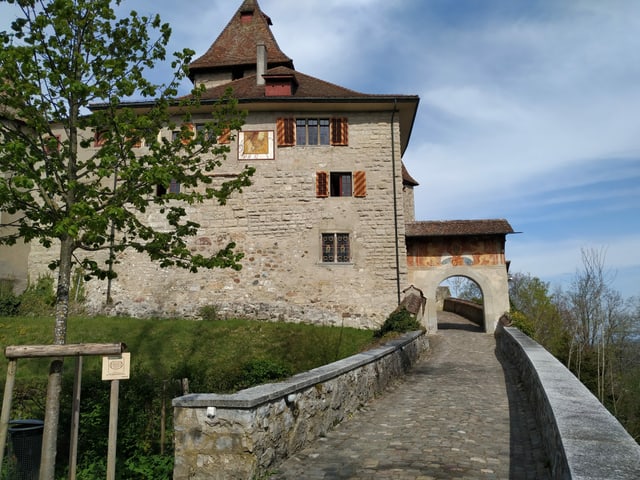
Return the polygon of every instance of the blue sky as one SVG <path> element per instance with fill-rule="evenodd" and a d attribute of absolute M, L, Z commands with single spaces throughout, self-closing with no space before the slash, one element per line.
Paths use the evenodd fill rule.
<path fill-rule="evenodd" d="M 613 279 L 612 286 L 625 296 L 640 295 L 640 46 L 640 0 L 259 0 L 260 6 L 273 20 L 272 29 L 281 49 L 292 58 L 298 71 L 365 93 L 418 94 L 422 101 L 404 162 L 420 185 L 416 190 L 416 219 L 426 220 L 506 218 L 520 234 L 508 236 L 506 252 L 513 272 L 529 273 L 553 284 L 566 285 L 581 266 L 581 249 L 595 249 L 606 253 L 605 261 Z M 199 55 L 205 52 L 239 6 L 242 0 L 192 0 L 188 2 L 128 0 L 123 5 L 143 13 L 158 12 L 173 28 L 170 51 L 190 47 Z M 0 3 L 0 30 L 7 27 L 8 6 Z M 169 69 L 158 68 L 158 82 Z"/>

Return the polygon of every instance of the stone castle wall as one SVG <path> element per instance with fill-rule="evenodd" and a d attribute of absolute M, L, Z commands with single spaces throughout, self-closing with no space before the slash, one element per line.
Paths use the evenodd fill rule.
<path fill-rule="evenodd" d="M 236 242 L 238 250 L 245 253 L 241 271 L 223 270 L 202 270 L 195 274 L 179 269 L 162 269 L 135 252 L 125 252 L 118 257 L 117 278 L 112 285 L 113 304 L 109 313 L 138 316 L 196 316 L 200 307 L 214 305 L 222 316 L 245 315 L 255 318 L 345 325 L 359 327 L 373 327 L 381 323 L 397 304 L 392 172 L 392 155 L 389 112 L 309 112 L 298 116 L 327 118 L 334 116 L 349 117 L 349 146 L 276 147 L 273 160 L 238 160 L 237 141 L 232 142 L 229 158 L 214 173 L 215 181 L 225 181 L 225 175 L 239 172 L 246 164 L 256 167 L 253 185 L 236 194 L 223 207 L 211 200 L 202 205 L 186 206 L 191 219 L 201 224 L 200 234 L 192 240 L 192 248 L 202 254 L 212 254 L 229 241 Z M 316 171 L 339 172 L 366 171 L 367 197 L 338 197 L 316 198 Z M 352 262 L 343 264 L 322 264 L 321 259 L 321 233 L 350 233 Z M 400 158 L 396 158 L 396 185 L 398 196 L 399 228 L 400 286 L 407 287 L 407 276 Z M 276 132 L 276 118 L 294 116 L 292 112 L 250 113 L 243 131 L 267 130 Z M 105 306 L 106 281 L 93 280 L 87 284 L 87 306 L 92 313 L 103 311 Z M 37 272 L 46 272 L 52 253 L 33 245 L 29 264 L 32 278 L 37 278 Z M 162 226 L 162 217 L 150 210 L 146 221 L 157 226 Z M 399 145 L 399 133 L 396 126 L 395 141 Z"/>

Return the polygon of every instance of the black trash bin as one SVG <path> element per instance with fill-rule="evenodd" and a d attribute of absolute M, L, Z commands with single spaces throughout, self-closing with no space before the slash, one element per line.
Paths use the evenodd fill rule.
<path fill-rule="evenodd" d="M 37 480 L 39 476 L 43 432 L 44 426 L 44 422 L 40 420 L 30 419 L 23 420 L 10 420 L 8 430 L 10 437 L 12 450 L 16 459 L 17 473 L 16 480 Z"/>

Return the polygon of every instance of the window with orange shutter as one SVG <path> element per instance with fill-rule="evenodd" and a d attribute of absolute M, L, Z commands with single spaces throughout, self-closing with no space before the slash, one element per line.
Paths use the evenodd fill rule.
<path fill-rule="evenodd" d="M 295 146 L 296 142 L 295 141 L 295 118 L 278 118 L 276 122 L 277 140 L 277 145 L 280 147 Z"/>
<path fill-rule="evenodd" d="M 331 145 L 336 146 L 348 146 L 348 122 L 347 118 L 331 118 Z"/>
<path fill-rule="evenodd" d="M 320 172 L 316 172 L 316 197 L 328 197 L 329 193 L 328 173 L 323 171 L 318 171 Z"/>
<path fill-rule="evenodd" d="M 348 118 L 279 118 L 276 120 L 277 140 L 278 147 L 297 146 L 348 146 Z"/>
<path fill-rule="evenodd" d="M 355 171 L 353 174 L 354 179 L 353 184 L 353 191 L 355 197 L 366 197 L 367 192 L 366 189 L 366 173 L 363 171 Z"/>
<path fill-rule="evenodd" d="M 316 196 L 319 197 L 357 197 L 361 198 L 366 197 L 367 193 L 366 188 L 366 171 L 357 171 L 353 172 L 316 172 Z"/>

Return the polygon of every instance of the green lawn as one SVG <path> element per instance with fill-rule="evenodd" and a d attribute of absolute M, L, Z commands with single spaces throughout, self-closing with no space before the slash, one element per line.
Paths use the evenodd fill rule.
<path fill-rule="evenodd" d="M 118 468 L 124 478 L 171 478 L 173 459 L 171 398 L 183 394 L 181 379 L 188 378 L 189 393 L 225 393 L 313 368 L 362 351 L 374 343 L 373 332 L 348 328 L 325 327 L 297 324 L 234 320 L 203 321 L 117 318 L 107 317 L 83 318 L 76 317 L 69 320 L 67 343 L 125 343 L 131 353 L 131 378 L 120 383 L 118 423 Z M 110 387 L 109 382 L 101 381 L 101 358 L 86 357 L 83 370 L 79 446 L 78 480 L 105 478 Z M 43 418 L 48 366 L 48 359 L 19 359 L 10 418 Z M 0 347 L 11 345 L 27 345 L 50 344 L 53 334 L 53 318 L 0 317 Z M 68 359 L 65 365 L 58 438 L 69 439 L 74 359 Z M 66 478 L 67 440 L 60 442 L 56 478 Z M 4 390 L 7 362 L 5 356 L 0 354 L 0 390 Z M 149 470 L 153 469 L 153 475 L 142 476 L 132 473 L 131 465 Z M 163 430 L 160 420 L 166 412 L 166 423 Z"/>
<path fill-rule="evenodd" d="M 276 366 L 290 373 L 301 372 L 362 351 L 374 340 L 372 331 L 347 328 L 313 326 L 309 325 L 239 320 L 199 321 L 171 319 L 136 319 L 117 317 L 77 317 L 69 319 L 67 343 L 109 343 L 124 342 L 131 353 L 132 371 L 144 371 L 160 381 L 184 377 L 189 378 L 192 391 L 229 392 L 237 388 L 248 366 L 256 363 Z M 52 318 L 0 317 L 0 346 L 17 345 L 50 344 L 53 333 L 53 322 Z M 44 359 L 25 359 L 18 362 L 18 379 L 46 379 L 48 361 Z M 101 358 L 86 358 L 84 372 L 100 372 Z M 0 377 L 4 385 L 7 361 L 3 354 L 0 360 Z"/>

